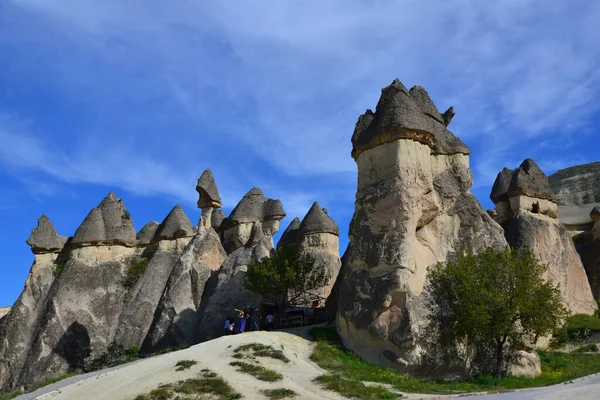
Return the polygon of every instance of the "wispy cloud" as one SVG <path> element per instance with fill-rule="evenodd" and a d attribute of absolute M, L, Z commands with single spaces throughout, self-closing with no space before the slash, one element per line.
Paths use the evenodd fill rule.
<path fill-rule="evenodd" d="M 325 175 L 333 182 L 355 173 L 349 141 L 357 115 L 376 104 L 380 89 L 397 76 L 408 84 L 424 85 L 442 110 L 453 104 L 458 112 L 451 128 L 473 147 L 476 185 L 490 185 L 498 170 L 507 163 L 520 162 L 531 150 L 522 147 L 523 139 L 559 140 L 578 134 L 590 124 L 590 116 L 598 111 L 600 49 L 596 37 L 600 3 L 592 1 L 522 1 L 482 2 L 477 0 L 378 2 L 360 1 L 224 3 L 137 1 L 62 1 L 23 0 L 11 2 L 12 12 L 38 20 L 33 34 L 0 31 L 0 46 L 24 45 L 45 51 L 49 58 L 46 79 L 60 79 L 61 89 L 73 100 L 95 110 L 86 132 L 86 142 L 64 153 L 46 146 L 58 133 L 42 130 L 37 136 L 9 138 L 29 152 L 37 151 L 35 167 L 66 181 L 121 185 L 136 193 L 165 194 L 193 200 L 193 177 L 181 172 L 198 166 L 234 165 L 219 172 L 231 182 L 223 184 L 232 197 L 244 194 L 233 186 L 249 183 L 253 171 L 269 175 L 273 169 L 292 180 Z M 11 163 L 33 168 L 27 159 L 18 159 L 19 151 L 2 156 Z M 297 188 L 297 193 L 312 193 L 307 185 Z M 26 24 L 16 32 L 32 30 Z M 51 138 L 41 145 L 40 136 Z"/>

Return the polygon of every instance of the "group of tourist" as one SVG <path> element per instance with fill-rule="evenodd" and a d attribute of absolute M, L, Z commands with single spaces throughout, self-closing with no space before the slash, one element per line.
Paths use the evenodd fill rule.
<path fill-rule="evenodd" d="M 225 335 L 231 335 L 246 332 L 260 330 L 260 325 L 261 319 L 260 314 L 256 306 L 247 306 L 243 309 L 234 309 L 238 314 L 237 318 L 229 317 L 225 320 L 224 331 Z M 266 325 L 266 329 L 269 330 L 273 329 L 274 325 L 274 318 L 273 313 L 270 312 L 265 319 Z"/>

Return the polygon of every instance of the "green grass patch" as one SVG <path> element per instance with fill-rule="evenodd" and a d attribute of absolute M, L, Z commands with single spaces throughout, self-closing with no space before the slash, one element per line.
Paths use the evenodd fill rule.
<path fill-rule="evenodd" d="M 122 346 L 114 342 L 108 346 L 107 351 L 100 356 L 85 362 L 84 372 L 96 371 L 102 369 L 124 364 L 134 361 L 138 359 L 139 348 L 137 347 L 126 349 Z"/>
<path fill-rule="evenodd" d="M 277 388 L 279 389 L 274 389 L 262 390 L 261 393 L 265 395 L 267 397 L 272 400 L 277 400 L 287 398 L 295 397 L 296 393 L 292 390 L 284 388 Z"/>
<path fill-rule="evenodd" d="M 570 331 L 575 330 L 588 329 L 592 331 L 600 331 L 600 319 L 590 315 L 582 314 L 575 314 L 567 319 L 565 323 L 565 328 Z"/>
<path fill-rule="evenodd" d="M 288 363 L 289 359 L 284 355 L 282 350 L 278 350 L 269 345 L 265 345 L 257 343 L 252 343 L 248 344 L 242 345 L 235 349 L 234 352 L 233 357 L 237 359 L 241 359 L 246 357 L 250 358 L 257 357 L 264 357 L 271 358 L 283 361 L 284 363 Z"/>
<path fill-rule="evenodd" d="M 381 385 L 370 385 L 368 386 L 359 380 L 346 378 L 337 374 L 336 374 L 318 376 L 314 381 L 322 385 L 329 390 L 335 391 L 346 397 L 368 400 L 387 399 L 396 399 L 403 396 L 391 392 Z"/>
<path fill-rule="evenodd" d="M 230 363 L 231 366 L 237 367 L 237 370 L 241 372 L 246 373 L 260 380 L 270 382 L 278 381 L 283 379 L 283 376 L 279 373 L 273 370 L 263 367 L 259 365 L 251 364 L 241 361 L 235 361 Z"/>
<path fill-rule="evenodd" d="M 315 328 L 311 331 L 317 342 L 311 359 L 330 373 L 323 380 L 326 387 L 342 389 L 345 384 L 355 387 L 358 383 L 369 382 L 387 384 L 402 392 L 437 394 L 455 394 L 479 391 L 500 391 L 523 388 L 546 386 L 560 383 L 591 374 L 600 372 L 600 354 L 569 354 L 554 352 L 539 351 L 542 367 L 542 375 L 532 378 L 505 376 L 499 378 L 489 375 L 477 376 L 464 381 L 424 381 L 408 377 L 391 370 L 367 363 L 362 360 L 354 353 L 343 348 L 335 330 L 328 328 Z M 332 376 L 338 376 L 335 380 Z"/>
<path fill-rule="evenodd" d="M 193 360 L 182 360 L 178 362 L 177 361 L 176 368 L 177 366 L 176 371 L 183 371 L 183 370 L 191 368 L 192 366 L 197 364 L 197 362 Z"/>
<path fill-rule="evenodd" d="M 212 395 L 211 399 L 220 400 L 233 400 L 242 398 L 242 395 L 234 390 L 226 381 L 215 373 L 209 370 L 203 369 L 199 377 L 185 380 L 172 384 L 160 386 L 149 393 L 137 395 L 134 400 L 160 400 L 181 399 L 197 398 L 187 396 L 193 396 L 209 394 Z M 181 395 L 186 396 L 182 398 Z"/>
<path fill-rule="evenodd" d="M 600 332 L 600 319 L 594 316 L 583 314 L 576 314 L 566 319 L 564 325 L 554 333 L 550 346 L 551 348 L 556 349 L 568 344 L 576 344 L 591 338 L 594 333 Z"/>
<path fill-rule="evenodd" d="M 593 343 L 591 344 L 590 344 L 582 346 L 575 350 L 576 353 L 595 352 L 598 352 L 599 350 L 597 345 Z"/>

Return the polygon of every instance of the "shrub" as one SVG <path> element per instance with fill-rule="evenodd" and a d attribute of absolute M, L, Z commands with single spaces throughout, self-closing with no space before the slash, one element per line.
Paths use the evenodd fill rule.
<path fill-rule="evenodd" d="M 138 260 L 136 259 L 132 259 L 125 278 L 123 285 L 126 288 L 128 293 L 132 289 L 143 274 L 145 273 L 148 262 L 148 259 L 144 257 Z"/>
<path fill-rule="evenodd" d="M 54 264 L 54 268 L 53 275 L 55 277 L 59 275 L 60 273 L 64 268 L 64 264 Z"/>
<path fill-rule="evenodd" d="M 582 346 L 575 350 L 575 352 L 579 353 L 592 352 L 599 352 L 598 347 L 596 344 L 592 343 L 593 344 L 590 344 Z"/>
<path fill-rule="evenodd" d="M 576 314 L 566 319 L 565 322 L 561 328 L 554 332 L 550 345 L 553 348 L 558 348 L 568 343 L 580 343 L 590 338 L 595 333 L 600 331 L 600 319 L 586 314 Z"/>
<path fill-rule="evenodd" d="M 94 371 L 127 363 L 138 359 L 139 348 L 137 347 L 126 349 L 121 345 L 114 342 L 108 346 L 107 351 L 98 357 L 86 362 L 84 369 L 85 372 Z"/>

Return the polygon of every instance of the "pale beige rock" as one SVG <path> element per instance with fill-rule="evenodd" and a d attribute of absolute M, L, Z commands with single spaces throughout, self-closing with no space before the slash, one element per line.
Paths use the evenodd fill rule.
<path fill-rule="evenodd" d="M 316 233 L 301 236 L 298 246 L 299 250 L 313 257 L 316 265 L 322 265 L 329 275 L 330 279 L 327 285 L 314 293 L 323 299 L 327 299 L 338 276 L 341 265 L 341 261 L 339 255 L 339 237 L 329 233 Z M 324 300 L 320 305 L 324 305 Z"/>
<path fill-rule="evenodd" d="M 541 361 L 539 355 L 535 352 L 527 352 L 522 350 L 518 351 L 515 358 L 508 368 L 508 374 L 515 376 L 520 376 L 532 378 L 537 376 L 541 374 Z"/>
<path fill-rule="evenodd" d="M 3 307 L 1 308 L 0 309 L 0 319 L 10 312 L 11 307 Z"/>
<path fill-rule="evenodd" d="M 523 195 L 510 197 L 510 204 L 511 216 L 516 216 L 522 214 L 538 214 L 541 216 L 547 216 L 554 219 L 558 218 L 558 206 L 555 202 L 545 199 L 531 197 Z"/>

